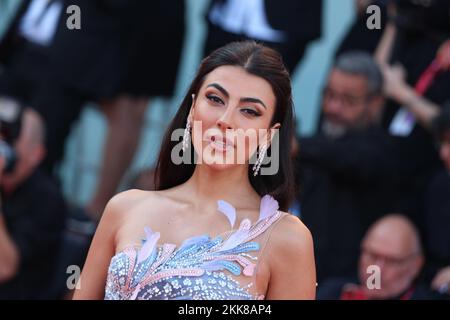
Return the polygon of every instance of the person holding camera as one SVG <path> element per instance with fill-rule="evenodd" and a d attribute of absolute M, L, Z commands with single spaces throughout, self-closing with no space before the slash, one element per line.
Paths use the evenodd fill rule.
<path fill-rule="evenodd" d="M 45 155 L 44 140 L 44 129 L 42 121 L 38 114 L 30 109 L 22 109 L 12 101 L 0 98 L 0 186 L 1 198 L 0 209 L 0 299 L 35 299 L 50 298 L 46 291 L 54 277 L 53 272 L 55 266 L 65 218 L 65 206 L 63 198 L 56 184 L 38 168 Z"/>
<path fill-rule="evenodd" d="M 450 200 L 448 196 L 450 193 L 450 99 L 443 106 L 438 116 L 433 119 L 431 127 L 432 127 L 442 166 L 434 174 L 428 187 L 424 197 L 424 222 L 425 232 L 424 236 L 427 258 L 427 262 L 425 266 L 425 281 L 430 284 L 432 289 L 441 293 L 446 294 L 448 299 L 450 299 L 450 236 L 448 229 L 450 222 Z"/>
<path fill-rule="evenodd" d="M 424 218 L 421 212 L 422 197 L 433 176 L 434 172 L 441 166 L 438 153 L 435 147 L 431 126 L 432 119 L 439 113 L 444 102 L 449 99 L 450 81 L 450 52 L 449 48 L 450 30 L 450 0 L 435 0 L 425 1 L 403 0 L 391 0 L 389 12 L 389 18 L 375 55 L 383 71 L 385 82 L 384 91 L 387 101 L 382 121 L 383 125 L 395 139 L 396 147 L 395 155 L 401 165 L 398 171 L 401 178 L 401 186 L 397 189 L 401 192 L 402 204 L 399 210 L 415 220 L 421 232 L 424 232 Z"/>

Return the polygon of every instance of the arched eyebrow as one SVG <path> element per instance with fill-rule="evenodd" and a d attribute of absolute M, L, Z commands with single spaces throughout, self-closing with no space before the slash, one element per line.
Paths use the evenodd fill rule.
<path fill-rule="evenodd" d="M 248 97 L 244 97 L 240 99 L 240 102 L 245 102 L 256 103 L 260 104 L 266 109 L 267 109 L 266 105 L 259 99 L 257 98 Z M 227 90 L 220 85 L 216 83 L 212 83 L 206 86 L 208 87 L 213 87 L 220 91 L 222 94 L 228 98 L 229 98 L 229 94 Z"/>
<path fill-rule="evenodd" d="M 257 98 L 245 97 L 240 99 L 240 102 L 245 102 L 256 103 L 260 104 L 266 109 L 267 109 L 266 105 L 259 99 Z"/>
<path fill-rule="evenodd" d="M 216 83 L 212 83 L 208 85 L 207 88 L 209 87 L 213 87 L 220 91 L 220 92 L 228 98 L 229 98 L 229 94 L 227 90 L 225 89 L 220 85 Z"/>

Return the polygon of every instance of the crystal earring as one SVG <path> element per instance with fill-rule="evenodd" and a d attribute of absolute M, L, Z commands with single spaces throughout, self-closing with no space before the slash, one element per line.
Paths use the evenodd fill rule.
<path fill-rule="evenodd" d="M 190 144 L 191 134 L 191 124 L 188 118 L 184 132 L 182 144 L 182 149 L 183 153 L 187 150 Z"/>
<path fill-rule="evenodd" d="M 268 147 L 267 145 L 263 145 L 261 148 L 261 150 L 259 152 L 257 160 L 254 165 L 253 168 L 253 174 L 255 177 L 258 173 L 264 158 Z"/>
<path fill-rule="evenodd" d="M 190 144 L 191 134 L 191 124 L 188 115 L 188 117 L 185 130 L 184 131 L 182 145 L 182 149 L 183 153 L 187 150 Z M 195 96 L 195 94 L 192 94 L 192 104 L 194 104 Z"/>

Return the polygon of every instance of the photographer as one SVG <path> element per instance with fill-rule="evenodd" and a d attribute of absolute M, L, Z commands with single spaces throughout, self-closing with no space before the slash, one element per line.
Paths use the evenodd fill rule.
<path fill-rule="evenodd" d="M 425 218 L 425 232 L 424 236 L 425 244 L 425 249 L 427 256 L 427 262 L 425 266 L 425 280 L 429 283 L 433 289 L 442 293 L 446 293 L 450 299 L 450 236 L 448 230 L 450 223 L 450 200 L 448 196 L 450 193 L 450 100 L 443 105 L 442 110 L 438 116 L 433 120 L 432 125 L 438 148 L 440 157 L 443 167 L 436 171 L 427 189 L 425 196 L 424 210 Z"/>
<path fill-rule="evenodd" d="M 393 211 L 396 207 L 397 161 L 392 155 L 395 151 L 391 136 L 378 124 L 384 108 L 384 100 L 382 94 L 383 80 L 381 72 L 373 59 L 368 53 L 358 51 L 344 53 L 336 59 L 323 92 L 322 113 L 319 132 L 312 137 L 302 137 L 299 142 L 300 150 L 297 165 L 299 172 L 298 180 L 301 186 L 299 193 L 301 216 L 312 232 L 315 246 L 315 254 L 319 287 L 324 280 L 333 277 L 352 276 L 356 269 L 359 252 L 359 244 L 367 228 L 376 220 L 383 215 Z"/>
<path fill-rule="evenodd" d="M 30 109 L 22 109 L 13 101 L 0 97 L 0 186 L 1 194 L 0 217 L 0 299 L 37 299 L 48 298 L 46 288 L 50 287 L 54 267 L 65 219 L 65 208 L 62 196 L 53 181 L 37 169 L 45 155 L 45 149 L 43 144 L 44 130 L 42 122 L 38 114 Z"/>
<path fill-rule="evenodd" d="M 450 78 L 448 40 L 450 36 L 450 0 L 415 1 L 411 0 L 395 0 L 389 12 L 389 19 L 376 53 L 376 59 L 380 64 L 385 77 L 385 83 L 384 92 L 388 99 L 382 121 L 383 126 L 388 129 L 395 142 L 395 156 L 400 164 L 398 171 L 400 177 L 399 196 L 401 204 L 398 210 L 406 214 L 416 222 L 421 232 L 424 232 L 424 217 L 420 209 L 422 196 L 435 171 L 440 165 L 439 156 L 434 145 L 431 129 L 431 120 L 438 114 L 443 103 L 449 98 Z"/>

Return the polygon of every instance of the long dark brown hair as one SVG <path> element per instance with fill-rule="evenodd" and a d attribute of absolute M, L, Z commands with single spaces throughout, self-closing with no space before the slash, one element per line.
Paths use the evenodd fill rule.
<path fill-rule="evenodd" d="M 282 61 L 280 54 L 274 50 L 253 41 L 231 42 L 216 50 L 203 60 L 199 68 L 198 72 L 185 96 L 177 113 L 165 133 L 155 171 L 156 190 L 163 190 L 185 183 L 192 175 L 195 168 L 195 162 L 176 164 L 171 160 L 171 151 L 180 141 L 172 141 L 171 137 L 173 130 L 185 128 L 192 101 L 192 93 L 197 96 L 206 76 L 215 69 L 222 66 L 240 66 L 250 74 L 263 78 L 270 84 L 276 98 L 276 108 L 270 125 L 280 122 L 279 137 L 279 167 L 277 173 L 273 175 L 261 175 L 253 176 L 251 166 L 249 166 L 248 176 L 251 184 L 257 193 L 262 196 L 266 194 L 272 195 L 279 203 L 281 210 L 287 211 L 294 195 L 294 177 L 291 159 L 291 143 L 293 132 L 293 107 L 290 77 Z M 271 153 L 270 146 L 267 152 Z"/>

